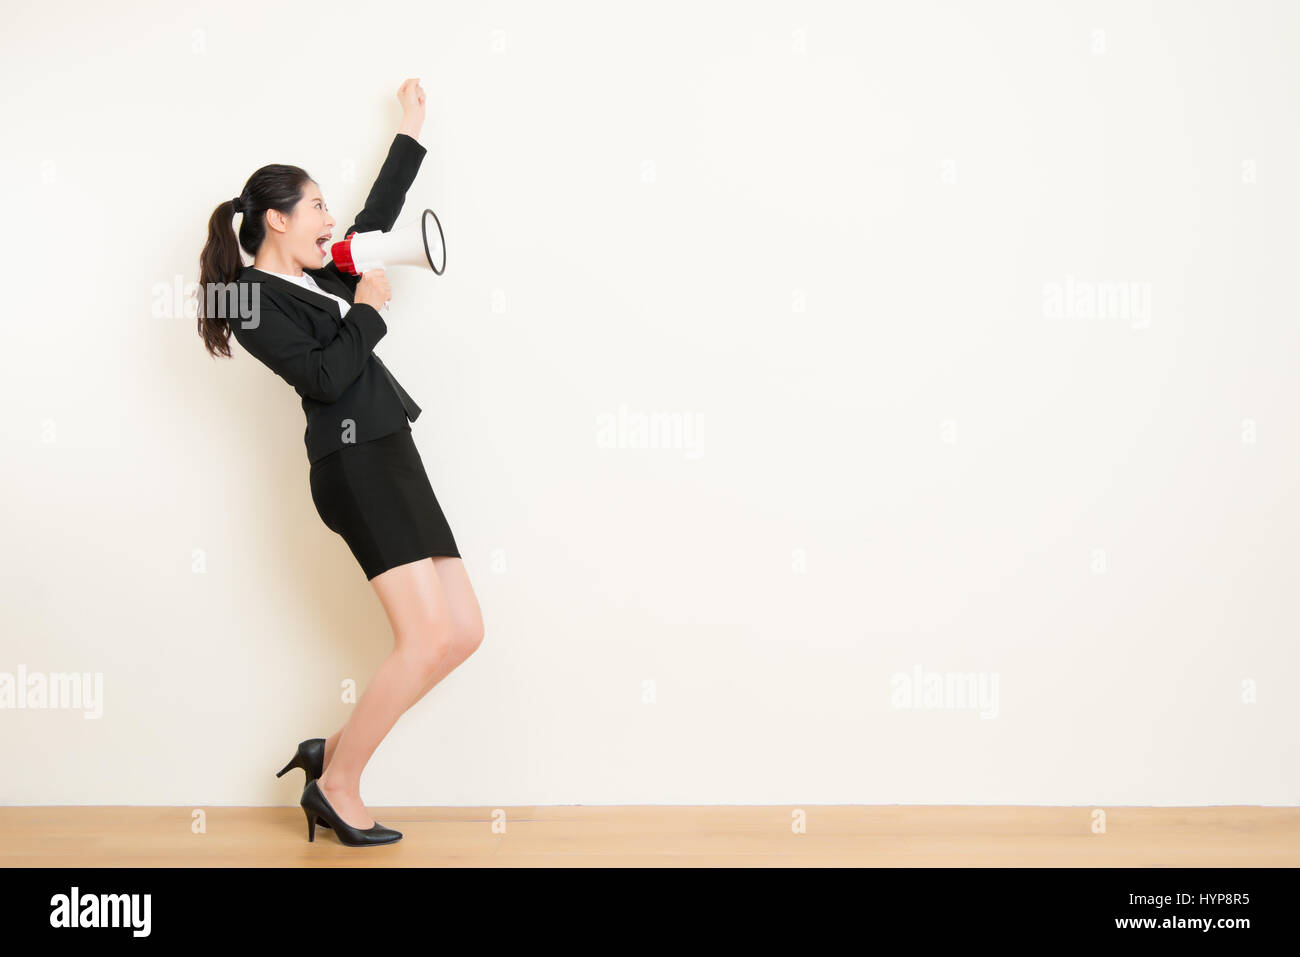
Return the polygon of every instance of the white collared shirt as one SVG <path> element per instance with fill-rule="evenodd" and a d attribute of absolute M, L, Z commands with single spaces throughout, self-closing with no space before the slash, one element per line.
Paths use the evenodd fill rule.
<path fill-rule="evenodd" d="M 351 305 L 346 300 L 323 289 L 314 281 L 310 275 L 304 272 L 301 276 L 292 276 L 263 269 L 262 271 L 290 281 L 314 292 L 330 297 L 339 303 L 341 316 L 345 316 L 349 310 Z"/>

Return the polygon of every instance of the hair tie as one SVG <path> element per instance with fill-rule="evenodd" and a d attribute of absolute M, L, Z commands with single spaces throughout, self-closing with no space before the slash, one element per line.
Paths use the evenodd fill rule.
<path fill-rule="evenodd" d="M 239 196 L 237 196 L 232 200 L 232 204 L 234 208 L 234 212 L 239 213 L 243 213 L 243 206 Z"/>

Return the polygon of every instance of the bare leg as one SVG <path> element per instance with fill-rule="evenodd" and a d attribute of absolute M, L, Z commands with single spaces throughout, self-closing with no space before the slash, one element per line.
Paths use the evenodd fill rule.
<path fill-rule="evenodd" d="M 484 634 L 484 627 L 480 607 L 461 558 L 448 556 L 435 556 L 432 560 L 446 596 L 452 622 L 452 647 L 442 666 L 411 702 L 411 707 L 420 700 L 448 674 L 465 661 L 481 644 Z"/>
<path fill-rule="evenodd" d="M 437 684 L 463 662 L 480 646 L 484 633 L 484 626 L 480 608 L 462 559 L 448 556 L 434 556 L 432 561 L 444 591 L 452 622 L 452 647 L 424 687 L 419 690 L 408 709 L 425 696 Z M 343 729 L 342 727 L 326 740 L 323 767 L 328 768 Z"/>
<path fill-rule="evenodd" d="M 370 580 L 386 611 L 394 636 L 394 649 L 376 671 L 339 735 L 328 765 L 318 783 L 328 802 L 347 824 L 364 829 L 374 824 L 360 797 L 360 777 L 373 752 L 398 719 L 443 666 L 453 647 L 450 608 L 443 586 L 431 561 L 424 559 L 392 568 Z"/>

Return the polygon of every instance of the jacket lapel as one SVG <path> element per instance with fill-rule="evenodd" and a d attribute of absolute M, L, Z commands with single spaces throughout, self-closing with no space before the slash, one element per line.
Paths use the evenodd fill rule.
<path fill-rule="evenodd" d="M 291 295 L 303 302 L 316 308 L 326 310 L 337 319 L 341 319 L 341 310 L 338 303 L 328 296 L 312 291 L 272 273 L 265 272 L 252 266 L 245 266 L 240 275 L 241 281 L 252 282 L 265 282 L 278 291 Z M 313 275 L 314 280 L 319 278 Z"/>
<path fill-rule="evenodd" d="M 329 297 L 304 288 L 277 275 L 265 272 L 252 266 L 243 266 L 238 279 L 243 282 L 266 282 L 272 288 L 292 296 L 313 307 L 327 310 L 338 320 L 343 320 L 339 304 Z M 372 351 L 371 355 L 398 395 L 409 419 L 413 422 L 421 414 L 421 409 L 386 367 L 378 355 Z M 306 270 L 323 288 L 338 281 L 323 270 L 318 271 Z"/>
<path fill-rule="evenodd" d="M 338 276 L 336 272 L 328 265 L 318 270 L 314 269 L 304 269 L 306 273 L 310 274 L 314 281 L 323 288 L 351 301 L 354 293 Z"/>

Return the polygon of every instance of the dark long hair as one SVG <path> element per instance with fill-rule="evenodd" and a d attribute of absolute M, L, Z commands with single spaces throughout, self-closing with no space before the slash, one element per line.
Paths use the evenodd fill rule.
<path fill-rule="evenodd" d="M 229 339 L 231 334 L 228 319 L 212 304 L 220 298 L 215 291 L 218 284 L 230 284 L 236 280 L 243 265 L 239 247 L 254 257 L 266 238 L 266 212 L 273 208 L 289 216 L 302 197 L 305 184 L 314 181 L 304 169 L 293 165 L 271 164 L 258 169 L 247 181 L 238 199 L 242 209 L 242 219 L 237 238 L 232 220 L 236 212 L 234 199 L 221 202 L 210 216 L 207 239 L 201 253 L 197 310 L 199 334 L 210 355 L 230 357 Z"/>

